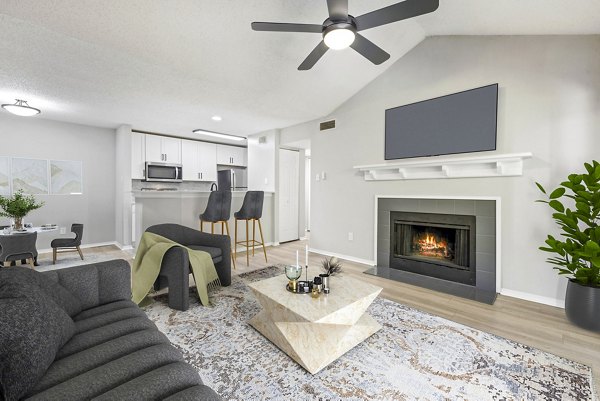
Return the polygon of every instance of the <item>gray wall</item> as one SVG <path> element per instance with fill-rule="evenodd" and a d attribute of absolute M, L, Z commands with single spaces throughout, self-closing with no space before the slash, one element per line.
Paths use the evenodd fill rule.
<path fill-rule="evenodd" d="M 555 186 L 569 173 L 581 170 L 583 162 L 598 157 L 600 114 L 600 36 L 497 37 L 429 37 L 330 115 L 338 119 L 336 130 L 318 132 L 315 121 L 304 124 L 304 129 L 312 135 L 311 247 L 367 260 L 374 260 L 374 195 L 498 196 L 502 198 L 502 288 L 530 298 L 550 303 L 564 299 L 566 279 L 560 278 L 545 261 L 546 255 L 537 249 L 543 242 L 547 233 L 557 233 L 547 207 L 533 202 L 539 196 L 533 181 L 539 181 L 549 187 Z M 384 109 L 498 82 L 499 84 L 498 153 L 533 151 L 534 158 L 525 162 L 524 175 L 520 177 L 374 182 L 365 182 L 352 166 L 384 162 Z M 314 174 L 325 170 L 328 179 L 316 183 Z M 354 232 L 354 241 L 348 241 L 349 231 Z"/>
<path fill-rule="evenodd" d="M 36 224 L 54 223 L 67 228 L 67 234 L 70 230 L 70 225 L 75 222 L 84 224 L 83 244 L 110 242 L 115 241 L 115 130 L 100 128 L 46 120 L 36 117 L 28 118 L 13 116 L 3 111 L 0 115 L 0 137 L 2 141 L 0 155 L 14 157 L 68 160 L 81 160 L 83 164 L 83 195 L 36 195 L 37 199 L 45 201 L 45 206 L 29 214 L 24 221 Z M 51 239 L 62 236 L 57 232 L 38 234 L 37 249 L 49 249 Z"/>

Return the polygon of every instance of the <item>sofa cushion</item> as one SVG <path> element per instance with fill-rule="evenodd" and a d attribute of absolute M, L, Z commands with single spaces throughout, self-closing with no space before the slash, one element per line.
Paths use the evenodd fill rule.
<path fill-rule="evenodd" d="M 182 361 L 181 353 L 170 344 L 157 344 L 125 355 L 88 371 L 31 396 L 27 400 L 59 400 L 63 401 L 88 399 L 96 397 L 107 392 L 151 371 L 166 365 Z M 169 382 L 164 382 L 165 386 L 169 386 Z"/>
<path fill-rule="evenodd" d="M 148 329 L 152 329 L 157 330 L 156 326 L 146 317 L 136 317 L 112 323 L 98 328 L 74 335 L 58 352 L 56 356 L 57 360 L 82 351 L 86 349 L 117 338 L 122 336 L 128 334 Z"/>
<path fill-rule="evenodd" d="M 89 318 L 98 315 L 122 309 L 129 308 L 133 308 L 140 309 L 133 301 L 129 300 L 121 300 L 119 301 L 111 302 L 106 304 L 91 308 L 85 310 L 73 317 L 73 321 L 77 321 Z"/>
<path fill-rule="evenodd" d="M 39 381 L 56 356 L 58 349 L 73 335 L 75 328 L 72 320 L 63 309 L 58 306 L 42 289 L 28 281 L 19 281 L 23 276 L 12 276 L 8 280 L 5 274 L 0 280 L 0 360 L 2 364 L 0 375 L 0 392 L 6 400 L 19 399 Z"/>
<path fill-rule="evenodd" d="M 166 397 L 190 387 L 203 384 L 196 370 L 191 366 L 183 362 L 175 362 L 157 368 L 139 376 L 95 398 L 98 401 L 122 400 L 135 401 L 162 400 Z M 200 399 L 204 400 L 204 398 L 196 398 Z"/>
<path fill-rule="evenodd" d="M 139 317 L 146 317 L 145 313 L 138 307 L 126 307 L 128 308 L 123 308 L 112 311 L 99 314 L 82 319 L 78 319 L 75 323 L 75 329 L 78 334 L 124 320 Z"/>
<path fill-rule="evenodd" d="M 56 304 L 66 311 L 68 315 L 72 317 L 81 312 L 82 308 L 79 299 L 55 280 L 51 279 L 47 276 L 29 268 L 21 267 L 12 267 L 12 268 L 0 270 L 0 280 L 16 280 L 19 282 L 25 282 L 34 284 L 41 288 L 47 295 L 51 297 Z"/>
<path fill-rule="evenodd" d="M 34 394 L 42 392 L 52 387 L 119 358 L 123 356 L 154 345 L 161 344 L 169 344 L 169 341 L 165 335 L 154 329 L 147 329 L 124 335 L 78 352 L 69 356 L 56 361 L 52 363 L 43 377 L 37 384 L 34 389 L 30 394 Z"/>

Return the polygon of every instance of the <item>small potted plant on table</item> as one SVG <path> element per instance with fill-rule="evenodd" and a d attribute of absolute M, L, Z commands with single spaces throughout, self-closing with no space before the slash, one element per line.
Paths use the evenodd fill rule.
<path fill-rule="evenodd" d="M 555 254 L 547 259 L 561 275 L 565 275 L 569 277 L 565 301 L 565 311 L 569 320 L 576 325 L 592 331 L 600 331 L 600 164 L 596 161 L 584 164 L 586 172 L 581 174 L 572 174 L 555 189 L 548 194 L 542 185 L 536 183 L 539 189 L 548 199 L 537 201 L 545 203 L 553 210 L 552 216 L 562 232 L 559 238 L 548 235 L 545 246 L 539 247 L 543 251 Z"/>
<path fill-rule="evenodd" d="M 21 189 L 10 196 L 0 196 L 0 216 L 10 218 L 14 220 L 14 228 L 18 230 L 23 229 L 23 218 L 30 212 L 43 206 L 45 202 L 36 202 L 34 196 L 30 195 L 25 195 Z"/>

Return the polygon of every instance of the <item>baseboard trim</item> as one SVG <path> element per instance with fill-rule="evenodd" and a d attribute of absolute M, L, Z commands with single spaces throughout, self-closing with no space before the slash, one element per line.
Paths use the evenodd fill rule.
<path fill-rule="evenodd" d="M 93 243 L 87 244 L 83 244 L 79 247 L 83 249 L 90 248 L 113 245 L 121 249 L 122 249 L 116 241 L 111 241 L 107 242 Z M 44 249 L 38 250 L 38 253 L 50 253 L 54 250 L 51 248 L 47 248 L 49 249 Z"/>
<path fill-rule="evenodd" d="M 309 248 L 309 252 L 315 253 L 326 256 L 333 257 L 350 261 L 371 266 L 375 266 L 376 264 L 375 260 L 370 260 L 358 258 L 351 256 L 327 251 L 314 248 Z"/>
<path fill-rule="evenodd" d="M 565 305 L 565 301 L 554 298 L 541 296 L 524 292 L 507 289 L 502 289 L 500 293 L 502 295 L 510 297 L 538 303 L 560 308 L 564 309 Z"/>

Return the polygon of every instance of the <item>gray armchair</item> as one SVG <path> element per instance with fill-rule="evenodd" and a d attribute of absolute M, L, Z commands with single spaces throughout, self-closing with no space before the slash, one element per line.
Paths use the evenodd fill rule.
<path fill-rule="evenodd" d="M 13 263 L 19 260 L 23 261 L 28 260 L 32 267 L 37 259 L 38 253 L 36 248 L 37 232 L 28 232 L 28 233 L 5 235 L 0 235 L 0 262 L 4 263 L 9 262 Z"/>
<path fill-rule="evenodd" d="M 192 249 L 208 252 L 211 256 L 222 286 L 229 286 L 231 282 L 231 242 L 229 236 L 223 235 L 204 233 L 194 229 L 176 224 L 160 224 L 149 227 L 146 231 L 159 235 Z M 159 275 L 153 287 L 157 290 L 169 287 L 168 304 L 170 308 L 184 311 L 189 308 L 189 278 L 190 270 L 188 252 L 182 247 L 173 247 L 164 255 Z"/>

